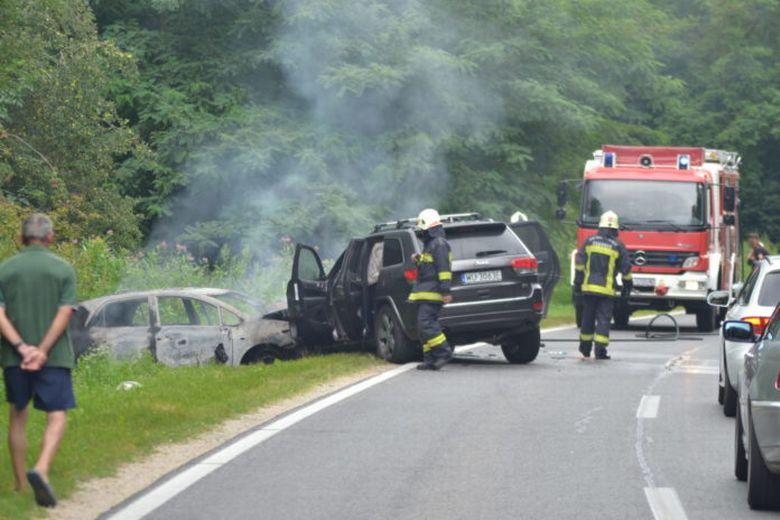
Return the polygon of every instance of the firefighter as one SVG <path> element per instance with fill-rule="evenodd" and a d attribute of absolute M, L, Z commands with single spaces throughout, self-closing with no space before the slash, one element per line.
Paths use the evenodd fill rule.
<path fill-rule="evenodd" d="M 582 308 L 582 318 L 579 350 L 585 358 L 590 357 L 592 347 L 595 341 L 595 359 L 611 359 L 606 350 L 609 343 L 610 323 L 617 294 L 615 279 L 618 272 L 622 275 L 622 298 L 629 298 L 632 286 L 631 261 L 625 246 L 617 238 L 619 230 L 618 214 L 608 210 L 601 216 L 598 232 L 587 239 L 577 253 L 575 263 L 575 293 L 581 294 Z"/>
<path fill-rule="evenodd" d="M 453 300 L 450 293 L 452 276 L 451 267 L 451 251 L 441 224 L 439 213 L 432 209 L 425 209 L 418 215 L 417 226 L 423 233 L 423 253 L 413 255 L 412 259 L 417 265 L 418 272 L 417 279 L 408 299 L 418 304 L 417 321 L 418 333 L 423 349 L 423 362 L 416 367 L 421 370 L 439 370 L 452 358 L 452 350 L 439 323 L 439 315 L 444 304 Z"/>

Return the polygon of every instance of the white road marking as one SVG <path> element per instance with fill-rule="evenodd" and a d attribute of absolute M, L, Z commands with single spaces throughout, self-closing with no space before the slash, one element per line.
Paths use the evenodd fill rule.
<path fill-rule="evenodd" d="M 651 509 L 655 520 L 687 520 L 687 516 L 677 493 L 674 488 L 663 488 L 645 487 L 645 494 Z"/>
<path fill-rule="evenodd" d="M 317 401 L 277 420 L 224 447 L 203 460 L 189 467 L 163 483 L 153 488 L 109 516 L 109 520 L 136 520 L 144 517 L 204 477 L 245 452 L 284 430 L 320 411 L 405 372 L 415 367 L 415 363 L 409 363 L 390 371 L 378 375 L 344 389 Z"/>
<path fill-rule="evenodd" d="M 656 395 L 644 395 L 641 400 L 636 413 L 636 417 L 641 419 L 656 418 L 657 416 L 660 403 L 660 396 Z"/>
<path fill-rule="evenodd" d="M 719 369 L 720 368 L 706 365 L 690 365 L 688 366 L 676 366 L 671 369 L 672 373 L 690 374 L 699 375 L 719 375 Z"/>

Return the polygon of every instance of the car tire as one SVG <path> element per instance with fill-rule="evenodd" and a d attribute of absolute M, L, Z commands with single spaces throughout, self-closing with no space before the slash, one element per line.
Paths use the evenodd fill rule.
<path fill-rule="evenodd" d="M 404 363 L 415 360 L 419 353 L 414 344 L 406 335 L 390 306 L 385 305 L 377 313 L 375 319 L 375 336 L 376 352 L 377 356 L 387 361 L 395 363 Z"/>
<path fill-rule="evenodd" d="M 738 395 L 732 386 L 730 381 L 727 366 L 724 375 L 724 387 L 723 412 L 726 417 L 734 417 L 737 411 Z"/>
<path fill-rule="evenodd" d="M 705 308 L 701 308 L 696 311 L 696 320 L 697 330 L 700 332 L 712 332 L 717 328 L 718 314 L 714 308 L 708 305 Z"/>
<path fill-rule="evenodd" d="M 501 345 L 502 351 L 507 361 L 513 364 L 526 364 L 535 360 L 538 355 L 541 344 L 540 331 L 538 327 L 515 337 L 511 343 L 506 343 Z"/>
<path fill-rule="evenodd" d="M 735 423 L 735 451 L 734 449 L 735 455 L 734 470 L 735 476 L 739 481 L 746 481 L 748 473 L 748 465 L 747 454 L 744 445 L 743 439 L 744 431 L 740 414 L 738 412 Z"/>
<path fill-rule="evenodd" d="M 751 509 L 772 509 L 778 507 L 780 500 L 780 476 L 771 473 L 767 467 L 759 448 L 752 423 L 752 418 L 749 414 L 749 422 L 748 426 L 749 434 L 749 447 L 747 480 L 748 486 L 748 503 Z"/>

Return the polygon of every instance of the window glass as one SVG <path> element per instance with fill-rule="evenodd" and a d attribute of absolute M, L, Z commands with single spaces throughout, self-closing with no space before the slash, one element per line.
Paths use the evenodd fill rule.
<path fill-rule="evenodd" d="M 158 309 L 161 325 L 191 325 L 193 324 L 185 306 L 183 298 L 178 297 L 162 297 L 158 299 Z"/>
<path fill-rule="evenodd" d="M 322 272 L 321 271 L 320 264 L 315 253 L 308 249 L 301 249 L 298 260 L 298 275 L 301 280 L 307 280 L 311 281 L 316 280 L 320 280 Z"/>
<path fill-rule="evenodd" d="M 740 293 L 738 300 L 740 304 L 744 305 L 748 303 L 754 289 L 758 275 L 760 270 L 756 269 L 751 273 L 746 282 Z"/>
<path fill-rule="evenodd" d="M 103 308 L 93 322 L 93 326 L 104 327 L 149 327 L 149 310 L 147 298 L 142 300 L 137 300 L 123 301 L 110 303 Z"/>
<path fill-rule="evenodd" d="M 764 279 L 760 289 L 758 300 L 758 304 L 764 306 L 771 306 L 773 307 L 780 303 L 780 271 L 775 271 L 773 272 L 769 272 Z"/>
<path fill-rule="evenodd" d="M 515 233 L 504 224 L 492 224 L 476 226 L 461 226 L 447 229 L 447 239 L 451 247 L 454 260 L 482 258 L 505 255 L 528 255 L 528 251 Z"/>
<path fill-rule="evenodd" d="M 222 309 L 222 314 L 223 324 L 226 326 L 237 326 L 241 323 L 241 319 L 233 313 L 223 308 Z"/>
<path fill-rule="evenodd" d="M 401 241 L 397 239 L 384 239 L 383 262 L 383 267 L 387 267 L 400 264 L 404 261 Z"/>
<path fill-rule="evenodd" d="M 352 247 L 350 247 L 350 254 L 348 268 L 349 272 L 359 275 L 360 273 L 360 267 L 362 254 L 363 244 L 362 242 L 360 243 L 353 243 Z"/>
<path fill-rule="evenodd" d="M 780 312 L 775 312 L 772 319 L 769 324 L 767 328 L 766 335 L 766 339 L 771 341 L 776 339 L 780 339 Z"/>
<path fill-rule="evenodd" d="M 587 181 L 584 192 L 581 219 L 586 225 L 596 226 L 602 213 L 608 210 L 615 211 L 620 217 L 620 224 L 628 227 L 635 226 L 649 227 L 658 226 L 701 226 L 706 224 L 706 188 L 703 183 L 663 181 L 606 180 Z"/>

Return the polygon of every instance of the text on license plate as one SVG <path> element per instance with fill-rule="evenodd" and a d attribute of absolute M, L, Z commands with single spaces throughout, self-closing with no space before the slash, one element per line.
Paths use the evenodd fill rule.
<path fill-rule="evenodd" d="M 499 270 L 492 270 L 488 271 L 481 271 L 465 273 L 461 275 L 462 284 L 471 284 L 493 282 L 497 282 L 502 281 L 502 272 Z"/>
<path fill-rule="evenodd" d="M 638 288 L 655 288 L 655 283 L 654 279 L 650 278 L 635 278 L 633 281 L 633 285 Z"/>

